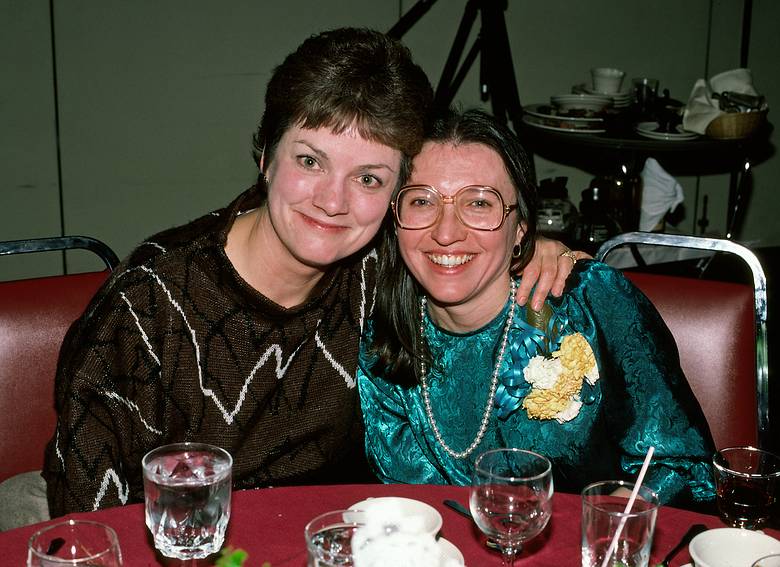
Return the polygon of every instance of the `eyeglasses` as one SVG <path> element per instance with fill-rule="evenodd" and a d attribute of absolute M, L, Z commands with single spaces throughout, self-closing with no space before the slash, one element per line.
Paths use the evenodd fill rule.
<path fill-rule="evenodd" d="M 452 196 L 442 196 L 433 186 L 423 185 L 410 185 L 402 188 L 391 204 L 398 224 L 401 228 L 414 230 L 427 228 L 434 225 L 440 218 L 445 204 L 454 204 L 457 218 L 467 227 L 478 230 L 493 231 L 499 229 L 510 212 L 518 208 L 518 204 L 505 205 L 500 193 L 494 188 L 487 186 L 467 186 L 460 189 Z"/>

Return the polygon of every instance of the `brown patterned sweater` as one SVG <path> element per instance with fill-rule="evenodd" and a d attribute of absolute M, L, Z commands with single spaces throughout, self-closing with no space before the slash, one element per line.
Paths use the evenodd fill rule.
<path fill-rule="evenodd" d="M 166 443 L 189 440 L 216 444 L 228 450 L 234 458 L 234 488 L 303 483 L 349 482 L 365 480 L 362 456 L 362 422 L 355 381 L 359 336 L 374 299 L 375 255 L 353 257 L 331 272 L 305 304 L 288 310 L 267 299 L 242 280 L 224 253 L 227 234 L 238 212 L 258 206 L 257 191 L 250 189 L 226 208 L 159 234 L 140 245 L 117 269 L 67 334 L 60 355 L 54 393 L 59 425 L 47 448 L 44 470 L 52 516 L 143 501 L 141 459 L 148 450 Z"/>

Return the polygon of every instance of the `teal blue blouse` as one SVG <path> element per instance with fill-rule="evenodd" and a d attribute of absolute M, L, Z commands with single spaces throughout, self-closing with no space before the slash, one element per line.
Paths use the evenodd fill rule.
<path fill-rule="evenodd" d="M 523 379 L 522 371 L 532 356 L 544 353 L 544 343 L 525 322 L 525 308 L 518 308 L 509 337 L 509 347 L 500 371 L 500 385 L 485 437 L 471 456 L 457 460 L 446 453 L 435 438 L 427 417 L 419 385 L 408 389 L 391 383 L 372 368 L 373 357 L 369 353 L 373 327 L 369 321 L 362 342 L 358 382 L 366 431 L 366 452 L 379 478 L 387 482 L 469 485 L 475 459 L 481 451 L 499 447 L 519 447 L 545 454 L 553 463 L 556 491 L 577 492 L 590 482 L 615 478 L 634 479 L 650 446 L 656 449 L 645 483 L 657 491 L 662 503 L 711 500 L 715 495 L 710 463 L 714 447 L 706 422 L 681 370 L 675 342 L 655 308 L 621 273 L 597 261 L 580 261 L 569 278 L 563 297 L 550 300 L 554 320 L 566 333 L 581 332 L 594 350 L 600 378 L 593 387 L 586 383 L 580 395 L 584 402 L 577 417 L 567 422 L 530 419 L 521 404 L 530 387 Z M 433 414 L 446 443 L 456 451 L 463 451 L 476 437 L 487 401 L 497 348 L 502 337 L 509 303 L 500 314 L 483 328 L 467 334 L 454 334 L 439 328 L 426 317 L 425 330 L 435 365 L 427 373 Z"/>

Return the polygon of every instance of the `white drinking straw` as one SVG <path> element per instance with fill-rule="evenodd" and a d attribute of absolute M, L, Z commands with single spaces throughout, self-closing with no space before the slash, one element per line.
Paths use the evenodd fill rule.
<path fill-rule="evenodd" d="M 618 541 L 627 520 L 627 516 L 630 512 L 642 483 L 654 451 L 654 446 L 649 447 L 649 448 L 629 499 L 623 512 L 623 515 L 602 563 L 600 567 L 606 567 L 617 546 Z"/>

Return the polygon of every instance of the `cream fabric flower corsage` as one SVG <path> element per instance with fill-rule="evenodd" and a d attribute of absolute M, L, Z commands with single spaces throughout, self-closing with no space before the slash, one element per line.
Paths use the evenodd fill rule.
<path fill-rule="evenodd" d="M 592 349 L 581 333 L 563 336 L 559 350 L 552 353 L 552 357 L 534 356 L 523 370 L 525 380 L 532 385 L 532 389 L 523 401 L 523 405 L 529 417 L 535 419 L 555 419 L 560 423 L 572 420 L 578 415 L 582 404 L 579 395 L 584 381 L 593 386 L 599 378 L 595 357 Z"/>

